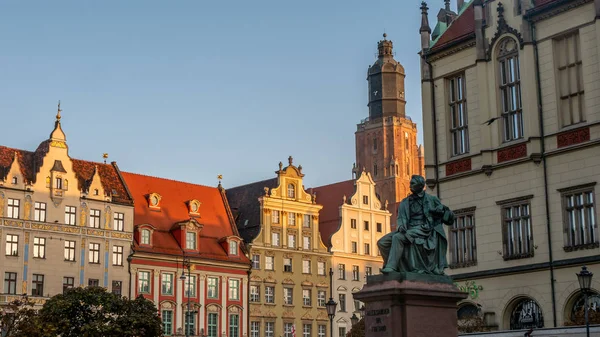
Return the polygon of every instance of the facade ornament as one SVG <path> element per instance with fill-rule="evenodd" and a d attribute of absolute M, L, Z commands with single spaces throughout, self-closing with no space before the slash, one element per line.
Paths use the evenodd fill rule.
<path fill-rule="evenodd" d="M 291 167 L 293 164 L 293 157 L 291 156 L 288 157 L 288 162 Z"/>
<path fill-rule="evenodd" d="M 504 17 L 504 9 L 503 4 L 499 1 L 497 8 L 498 17 L 497 24 L 497 30 L 490 43 L 489 44 L 487 54 L 487 59 L 489 62 L 492 58 L 492 51 L 495 44 L 499 39 L 503 35 L 507 33 L 512 35 L 518 40 L 520 49 L 523 49 L 524 45 L 524 40 L 521 34 L 518 30 L 513 28 L 509 26 Z"/>
<path fill-rule="evenodd" d="M 458 283 L 454 283 L 454 285 L 462 291 L 468 293 L 470 298 L 474 300 L 478 298 L 479 294 L 479 291 L 483 290 L 483 288 L 481 285 L 477 285 L 474 281 L 466 281 L 464 285 L 459 285 Z"/>

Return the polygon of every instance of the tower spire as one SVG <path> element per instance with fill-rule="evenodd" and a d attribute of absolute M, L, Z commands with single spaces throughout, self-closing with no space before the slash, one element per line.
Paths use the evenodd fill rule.
<path fill-rule="evenodd" d="M 60 122 L 61 117 L 61 113 L 62 111 L 60 106 L 61 104 L 60 99 L 58 102 L 58 106 L 57 110 L 56 119 L 57 122 Z"/>
<path fill-rule="evenodd" d="M 388 40 L 387 39 L 387 34 L 383 32 L 383 40 L 379 41 L 378 46 L 378 56 L 379 58 L 388 57 L 392 57 L 393 55 L 393 45 L 392 41 Z"/>
<path fill-rule="evenodd" d="M 429 9 L 426 2 L 422 1 L 420 9 L 421 9 L 421 26 L 419 31 L 420 33 L 424 32 L 431 33 L 431 29 L 429 25 L 428 16 L 428 9 Z"/>

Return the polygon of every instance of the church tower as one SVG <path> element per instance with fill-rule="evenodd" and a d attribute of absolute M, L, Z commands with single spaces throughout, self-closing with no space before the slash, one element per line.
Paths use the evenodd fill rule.
<path fill-rule="evenodd" d="M 383 204 L 387 201 L 390 205 L 389 210 L 395 215 L 398 203 L 409 194 L 409 184 L 411 175 L 418 174 L 423 175 L 423 159 L 421 146 L 417 144 L 417 127 L 406 114 L 405 87 L 405 71 L 403 66 L 393 58 L 393 42 L 387 39 L 387 35 L 383 33 L 383 39 L 378 44 L 378 57 L 374 64 L 369 67 L 367 77 L 369 91 L 368 96 L 369 116 L 357 125 L 356 138 L 356 165 L 353 171 L 353 178 L 360 176 L 360 170 L 364 170 L 370 173 L 376 183 L 376 190 Z M 392 223 L 396 220 L 393 215 Z"/>

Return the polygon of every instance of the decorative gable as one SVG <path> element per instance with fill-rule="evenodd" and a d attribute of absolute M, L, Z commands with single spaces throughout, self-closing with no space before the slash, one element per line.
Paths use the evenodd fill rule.
<path fill-rule="evenodd" d="M 13 160 L 10 167 L 8 174 L 7 174 L 5 183 L 13 188 L 23 189 L 25 184 L 21 165 L 19 164 L 18 155 L 17 151 L 15 151 Z"/>

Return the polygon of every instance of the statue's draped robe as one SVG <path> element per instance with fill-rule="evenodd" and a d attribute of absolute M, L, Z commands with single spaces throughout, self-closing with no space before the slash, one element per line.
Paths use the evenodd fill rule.
<path fill-rule="evenodd" d="M 405 242 L 403 255 L 400 259 L 398 267 L 400 271 L 440 275 L 444 275 L 444 269 L 448 266 L 446 257 L 447 247 L 447 239 L 442 224 L 444 223 L 450 225 L 454 222 L 454 216 L 452 212 L 440 202 L 438 198 L 421 192 L 419 195 L 413 195 L 403 200 L 399 206 L 397 224 L 399 230 L 406 228 L 403 240 Z M 434 217 L 432 211 L 440 215 Z"/>

